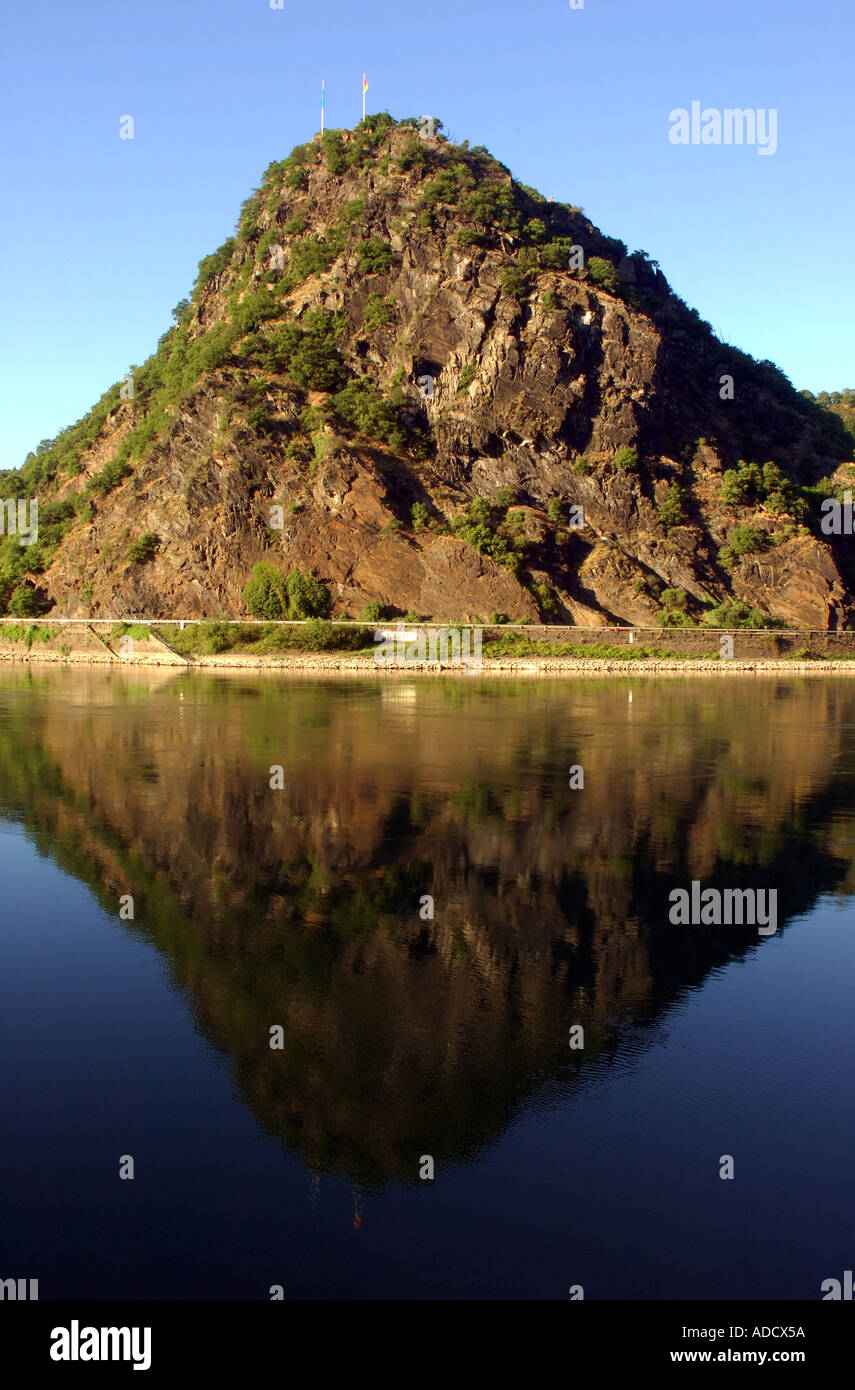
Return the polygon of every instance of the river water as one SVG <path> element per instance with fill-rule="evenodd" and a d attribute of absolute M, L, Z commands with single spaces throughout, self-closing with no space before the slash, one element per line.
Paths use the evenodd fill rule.
<path fill-rule="evenodd" d="M 852 1266 L 855 1100 L 855 687 L 845 679 L 350 680 L 36 668 L 0 673 L 0 1116 L 0 1278 L 38 1278 L 40 1298 L 267 1299 L 278 1285 L 289 1298 L 566 1298 L 580 1285 L 586 1299 L 810 1298 Z M 673 924 L 670 893 L 692 885 L 776 893 L 777 926 Z"/>

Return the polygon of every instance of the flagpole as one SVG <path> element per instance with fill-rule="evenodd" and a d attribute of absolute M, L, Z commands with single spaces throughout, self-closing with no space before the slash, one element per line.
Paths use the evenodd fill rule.
<path fill-rule="evenodd" d="M 322 79 L 322 90 L 321 113 L 321 132 L 323 135 L 324 129 L 325 107 L 325 81 Z"/>
<path fill-rule="evenodd" d="M 366 75 L 363 73 L 362 100 L 362 120 L 365 121 L 366 109 L 366 95 L 367 86 Z"/>

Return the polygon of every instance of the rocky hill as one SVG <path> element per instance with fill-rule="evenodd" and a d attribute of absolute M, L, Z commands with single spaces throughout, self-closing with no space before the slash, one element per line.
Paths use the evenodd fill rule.
<path fill-rule="evenodd" d="M 599 232 L 578 208 L 545 200 L 481 148 L 453 144 L 415 121 L 379 115 L 350 131 L 326 131 L 267 169 L 259 189 L 244 203 L 234 237 L 200 263 L 196 285 L 148 361 L 110 388 L 87 416 L 0 479 L 1 496 L 39 498 L 39 541 L 27 547 L 10 535 L 0 545 L 0 606 L 13 613 L 177 617 L 247 614 L 243 591 L 256 563 L 317 576 L 329 592 L 329 616 L 357 618 L 364 609 L 444 620 L 510 619 L 584 624 L 717 621 L 840 628 L 854 618 L 851 537 L 823 535 L 820 502 L 850 485 L 854 443 L 839 415 L 794 388 L 778 369 L 724 344 L 670 289 L 656 261 Z"/>

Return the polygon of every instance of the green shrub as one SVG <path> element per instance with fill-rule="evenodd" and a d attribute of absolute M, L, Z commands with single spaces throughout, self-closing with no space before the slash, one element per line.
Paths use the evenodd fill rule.
<path fill-rule="evenodd" d="M 724 472 L 719 489 L 719 499 L 728 505 L 740 505 L 750 502 L 764 502 L 768 509 L 777 512 L 789 512 L 801 519 L 808 509 L 803 510 L 796 490 L 777 465 L 772 462 L 766 463 L 761 470 L 758 465 L 740 460 L 736 470 L 731 469 Z"/>
<path fill-rule="evenodd" d="M 321 618 L 309 618 L 300 629 L 276 629 L 266 635 L 265 648 L 272 651 L 281 650 L 312 651 L 337 650 L 357 650 L 373 643 L 373 634 L 362 627 L 340 628 Z"/>
<path fill-rule="evenodd" d="M 594 464 L 593 460 L 586 455 L 582 455 L 575 459 L 571 467 L 571 472 L 577 476 L 585 476 L 593 472 Z"/>
<path fill-rule="evenodd" d="M 364 377 L 351 382 L 334 396 L 333 403 L 336 415 L 344 423 L 369 438 L 385 441 L 391 438 L 398 424 L 397 411 L 393 405 L 383 399 L 382 395 L 368 378 Z"/>
<path fill-rule="evenodd" d="M 27 547 L 20 545 L 17 533 L 4 537 L 0 543 L 0 575 L 8 588 L 5 596 L 7 601 L 19 581 L 23 581 L 27 574 L 40 571 L 43 567 L 41 547 L 38 543 Z"/>
<path fill-rule="evenodd" d="M 789 514 L 793 505 L 793 500 L 788 490 L 782 490 L 778 489 L 771 492 L 767 495 L 764 505 L 767 510 L 775 514 Z"/>
<path fill-rule="evenodd" d="M 238 235 L 239 240 L 244 241 L 252 238 L 258 230 L 258 219 L 263 207 L 259 195 L 255 194 L 242 203 L 239 220 Z"/>
<path fill-rule="evenodd" d="M 690 617 L 687 611 L 687 596 L 686 591 L 680 588 L 664 588 L 659 596 L 660 612 L 658 616 L 658 625 L 665 627 L 688 627 L 695 626 L 694 620 Z"/>
<path fill-rule="evenodd" d="M 519 302 L 523 301 L 529 289 L 529 276 L 518 267 L 514 266 L 501 271 L 499 278 L 499 284 L 502 291 L 514 298 Z"/>
<path fill-rule="evenodd" d="M 733 528 L 729 533 L 726 544 L 719 552 L 719 562 L 725 567 L 730 568 L 741 559 L 744 555 L 762 552 L 768 547 L 769 539 L 766 533 L 751 525 L 740 525 Z"/>
<path fill-rule="evenodd" d="M 235 637 L 232 624 L 226 619 L 216 619 L 200 624 L 200 636 L 204 651 L 213 654 L 219 654 L 233 647 L 235 643 Z"/>
<path fill-rule="evenodd" d="M 683 488 L 676 482 L 672 482 L 664 499 L 657 509 L 658 520 L 667 533 L 684 522 L 684 507 L 685 493 Z"/>
<path fill-rule="evenodd" d="M 295 146 L 288 157 L 283 163 L 288 168 L 295 166 L 302 167 L 314 163 L 316 158 L 316 148 L 312 142 L 305 142 Z"/>
<path fill-rule="evenodd" d="M 616 267 L 610 262 L 600 257 L 594 256 L 589 259 L 587 267 L 590 278 L 593 282 L 612 294 L 617 294 L 621 287 L 621 279 Z"/>
<path fill-rule="evenodd" d="M 128 546 L 126 554 L 129 561 L 135 564 L 144 564 L 153 558 L 157 551 L 160 543 L 158 535 L 154 533 L 145 533 L 139 539 Z"/>
<path fill-rule="evenodd" d="M 391 295 L 385 298 L 373 292 L 367 297 L 363 318 L 362 330 L 368 332 L 387 324 L 394 318 L 397 306 L 395 300 Z"/>
<path fill-rule="evenodd" d="M 493 524 L 493 510 L 491 504 L 484 497 L 477 497 L 469 503 L 464 515 L 468 521 L 486 524 Z"/>
<path fill-rule="evenodd" d="M 375 600 L 368 603 L 364 606 L 359 615 L 359 621 L 368 622 L 380 622 L 388 620 L 395 616 L 396 610 L 391 606 Z"/>
<path fill-rule="evenodd" d="M 558 498 L 550 498 L 547 505 L 547 513 L 551 520 L 557 523 L 565 522 L 567 518 L 563 502 Z"/>
<path fill-rule="evenodd" d="M 203 370 L 212 370 L 221 365 L 231 356 L 233 348 L 240 334 L 240 327 L 237 323 L 217 324 L 194 345 L 190 360 L 195 370 L 195 377 Z"/>
<path fill-rule="evenodd" d="M 199 295 L 213 277 L 221 273 L 229 264 L 236 245 L 235 237 L 230 237 L 213 253 L 203 258 L 198 264 L 198 271 L 193 290 L 193 298 L 197 299 Z"/>
<path fill-rule="evenodd" d="M 374 116 L 367 116 L 350 135 L 350 139 L 345 149 L 345 163 L 347 168 L 365 170 L 376 158 L 379 139 L 395 126 L 394 120 L 386 113 L 379 113 Z"/>
<path fill-rule="evenodd" d="M 471 363 L 467 363 L 462 367 L 457 394 L 463 394 L 473 382 L 477 373 L 477 369 L 475 365 Z"/>
<path fill-rule="evenodd" d="M 348 202 L 340 214 L 338 220 L 338 227 L 344 232 L 348 232 L 364 218 L 366 207 L 366 199 L 364 195 L 360 195 Z"/>
<path fill-rule="evenodd" d="M 533 245 L 539 245 L 549 240 L 549 234 L 543 221 L 539 218 L 533 218 L 525 223 L 522 234 L 525 240 Z"/>
<path fill-rule="evenodd" d="M 571 270 L 576 271 L 584 268 L 584 254 L 581 247 L 569 238 L 557 238 L 538 248 L 537 259 L 539 267 L 543 270 L 551 270 L 560 271 Z"/>
<path fill-rule="evenodd" d="M 763 489 L 767 496 L 770 492 L 785 490 L 789 485 L 789 481 L 778 466 L 774 462 L 770 461 L 763 465 L 762 471 Z"/>
<path fill-rule="evenodd" d="M 491 232 L 496 228 L 516 234 L 521 233 L 524 223 L 523 215 L 515 203 L 513 190 L 504 183 L 491 179 L 485 179 L 461 198 L 460 211 L 465 220 L 478 224 Z M 461 191 L 465 186 L 465 180 L 461 177 L 460 185 Z M 454 168 L 468 171 L 465 165 Z"/>
<path fill-rule="evenodd" d="M 508 537 L 493 530 L 495 524 L 494 509 L 486 499 L 478 498 L 472 501 L 463 513 L 452 519 L 450 529 L 455 536 L 480 552 L 488 555 L 497 562 L 517 571 L 520 561 L 519 547 L 515 546 Z"/>
<path fill-rule="evenodd" d="M 319 617 L 308 619 L 303 629 L 291 634 L 293 643 L 296 647 L 311 651 L 334 650 L 357 650 L 373 643 L 373 634 L 362 628 L 342 629 Z"/>
<path fill-rule="evenodd" d="M 15 643 L 21 642 L 30 650 L 34 642 L 44 643 L 59 635 L 62 629 L 58 627 L 50 627 L 43 624 L 38 625 L 34 624 L 27 626 L 23 624 L 4 624 L 0 633 L 2 640 Z"/>
<path fill-rule="evenodd" d="M 102 470 L 91 478 L 86 488 L 86 492 L 102 497 L 117 486 L 127 476 L 133 471 L 126 459 L 121 458 L 117 455 L 114 459 L 107 463 Z"/>
<path fill-rule="evenodd" d="M 397 162 L 398 171 L 405 172 L 412 168 L 423 174 L 431 165 L 431 156 L 427 147 L 427 143 L 416 135 L 412 134 L 407 137 Z"/>
<path fill-rule="evenodd" d="M 288 603 L 288 614 L 291 619 L 323 618 L 327 617 L 331 604 L 331 597 L 327 588 L 310 570 L 305 573 L 295 568 L 289 575 L 286 582 L 286 588 Z"/>
<path fill-rule="evenodd" d="M 289 604 L 285 575 L 268 562 L 262 560 L 254 566 L 250 577 L 242 592 L 242 600 L 254 618 L 280 619 L 286 616 Z"/>
<path fill-rule="evenodd" d="M 40 533 L 46 528 L 74 519 L 76 512 L 75 502 L 70 499 L 61 501 L 47 502 L 40 505 L 38 518 Z"/>
<path fill-rule="evenodd" d="M 8 602 L 8 611 L 12 616 L 21 617 L 33 617 L 42 615 L 51 605 L 33 587 L 21 585 L 14 589 Z"/>
<path fill-rule="evenodd" d="M 314 460 L 310 467 L 310 476 L 314 476 L 317 465 L 327 459 L 335 456 L 345 442 L 340 436 L 319 430 L 312 433 L 311 438 L 313 449 Z"/>
<path fill-rule="evenodd" d="M 297 386 L 309 390 L 335 391 L 342 386 L 346 375 L 336 344 L 337 326 L 334 316 L 321 309 L 314 309 L 305 314 L 302 321 L 303 327 L 293 324 L 285 325 L 285 329 L 292 329 L 291 340 L 294 344 L 290 351 L 283 335 L 282 340 L 287 358 L 289 375 Z"/>
<path fill-rule="evenodd" d="M 558 605 L 555 597 L 546 583 L 532 582 L 529 586 L 529 591 L 540 609 L 541 615 L 547 617 L 554 616 L 558 609 Z"/>
<path fill-rule="evenodd" d="M 742 472 L 734 469 L 724 470 L 718 493 L 719 500 L 727 505 L 734 506 L 741 505 L 747 495 L 749 488 L 749 482 Z"/>
<path fill-rule="evenodd" d="M 750 607 L 742 601 L 732 598 L 728 598 L 705 612 L 702 619 L 705 625 L 718 628 L 744 628 L 757 629 L 765 627 L 768 621 L 758 609 Z"/>
<path fill-rule="evenodd" d="M 565 657 L 582 660 L 616 660 L 630 662 L 658 659 L 676 658 L 676 652 L 629 643 L 614 646 L 601 642 L 556 643 L 548 641 L 536 641 L 514 632 L 505 634 L 501 638 L 483 642 L 483 654 L 487 657 L 514 656 L 546 657 L 550 658 Z M 519 625 L 525 625 L 530 621 L 526 619 Z"/>
<path fill-rule="evenodd" d="M 438 171 L 436 175 L 425 184 L 422 191 L 421 202 L 424 209 L 431 212 L 439 203 L 454 207 L 458 206 L 465 190 L 474 188 L 476 180 L 474 176 L 465 164 L 458 164 L 450 168 L 444 168 Z"/>
<path fill-rule="evenodd" d="M 360 242 L 357 247 L 357 251 L 361 273 L 366 274 L 377 274 L 384 273 L 390 268 L 392 261 L 392 254 L 390 244 L 380 237 L 372 236 Z"/>
<path fill-rule="evenodd" d="M 236 330 L 236 338 L 254 332 L 264 320 L 277 316 L 281 307 L 267 289 L 246 296 L 232 313 L 232 322 Z"/>
<path fill-rule="evenodd" d="M 322 238 L 312 235 L 296 241 L 292 244 L 288 261 L 281 283 L 285 292 L 295 288 L 313 275 L 321 273 L 331 266 L 336 257 L 337 249 Z"/>
<path fill-rule="evenodd" d="M 331 173 L 336 174 L 343 173 L 346 167 L 344 142 L 341 131 L 336 129 L 328 129 L 322 134 L 321 147 L 325 163 Z"/>
<path fill-rule="evenodd" d="M 623 471 L 633 472 L 637 471 L 639 462 L 637 450 L 633 447 L 624 445 L 619 448 L 614 457 L 613 462 L 615 466 Z"/>
<path fill-rule="evenodd" d="M 791 514 L 799 521 L 807 520 L 810 510 L 808 503 L 800 496 L 798 491 L 777 465 L 770 461 L 764 464 L 762 471 L 763 489 L 765 495 L 764 504 L 767 510 L 777 514 Z"/>

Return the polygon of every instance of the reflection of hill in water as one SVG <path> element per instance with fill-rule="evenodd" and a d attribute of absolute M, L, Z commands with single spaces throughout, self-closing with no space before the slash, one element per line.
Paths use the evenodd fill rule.
<path fill-rule="evenodd" d="M 0 811 L 23 822 L 41 848 L 94 888 L 107 911 L 116 916 L 119 893 L 135 894 L 138 929 L 166 955 L 206 1035 L 232 1059 L 237 1082 L 260 1123 L 316 1166 L 346 1171 L 357 1183 L 416 1177 L 418 1154 L 461 1160 L 492 1139 L 548 1078 L 566 1085 L 631 1025 L 647 1025 L 677 996 L 731 956 L 759 946 L 754 932 L 668 926 L 667 891 L 688 881 L 779 888 L 779 926 L 823 891 L 848 887 L 855 876 L 845 776 L 853 767 L 851 725 L 855 698 L 842 683 L 669 682 L 639 686 L 629 706 L 625 685 L 396 684 L 353 687 L 185 678 L 151 692 L 114 674 L 76 672 L 4 678 L 0 740 Z M 586 1053 L 569 1053 L 566 1030 L 575 1021 L 586 1026 Z M 585 769 L 585 791 L 568 790 L 567 768 L 578 761 Z M 285 765 L 285 791 L 270 791 L 267 772 L 274 762 Z M 285 1026 L 285 1052 L 269 1050 L 268 1029 Z M 419 897 L 435 897 L 436 920 L 419 920 Z"/>

